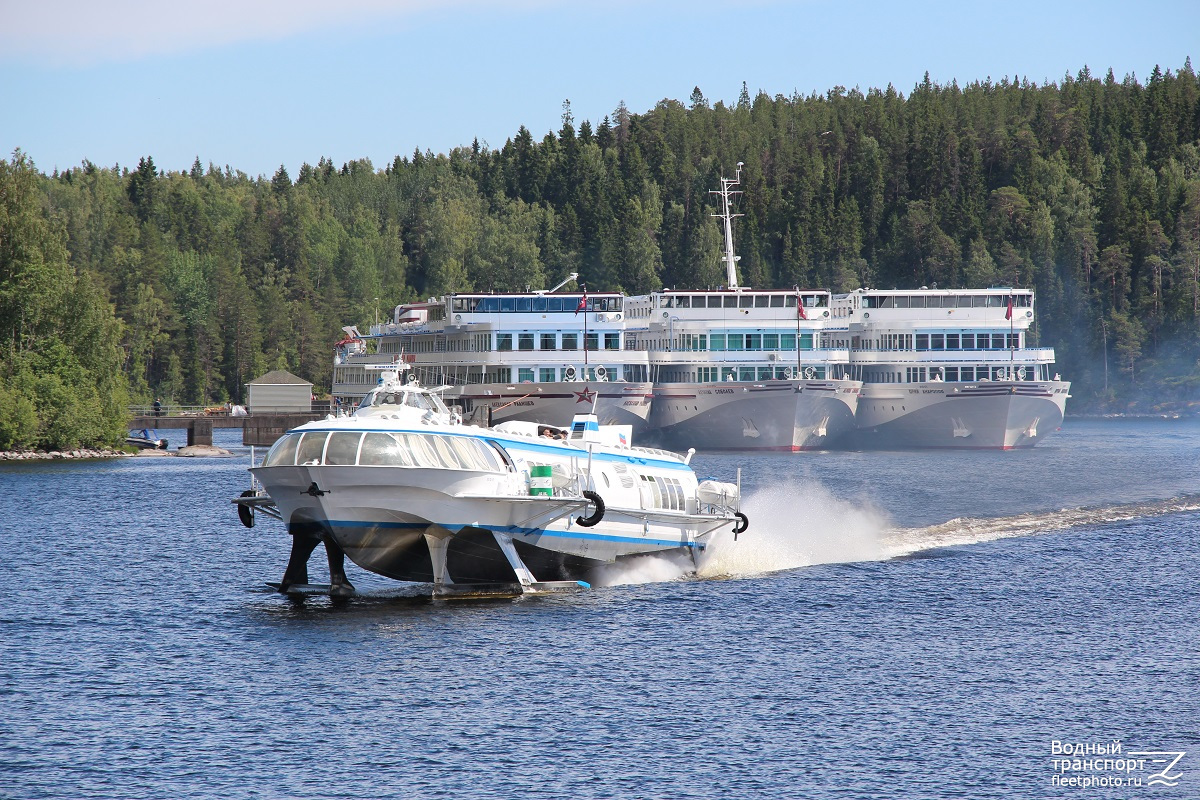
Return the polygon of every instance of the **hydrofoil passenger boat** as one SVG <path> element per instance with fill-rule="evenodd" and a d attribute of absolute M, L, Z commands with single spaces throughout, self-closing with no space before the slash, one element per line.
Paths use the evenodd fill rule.
<path fill-rule="evenodd" d="M 285 433 L 251 472 L 258 487 L 235 499 L 244 525 L 253 525 L 256 511 L 283 520 L 292 539 L 291 557 L 279 589 L 284 592 L 309 585 L 307 561 L 318 544 L 324 544 L 330 567 L 330 592 L 335 595 L 354 592 L 344 572 L 344 556 L 366 570 L 397 580 L 432 583 L 435 596 L 515 594 L 561 587 L 559 582 L 586 581 L 597 567 L 643 554 L 676 552 L 694 555 L 723 527 L 742 533 L 749 523 L 741 511 L 738 484 L 697 480 L 686 455 L 631 446 L 631 426 L 600 426 L 594 414 L 579 414 L 566 428 L 515 420 L 490 428 L 467 425 L 431 391 L 400 377 L 402 370 L 384 369 L 381 383 L 367 394 L 354 415 L 311 422 Z"/>

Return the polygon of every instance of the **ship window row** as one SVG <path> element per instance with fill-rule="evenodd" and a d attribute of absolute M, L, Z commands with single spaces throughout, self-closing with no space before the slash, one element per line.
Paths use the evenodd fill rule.
<path fill-rule="evenodd" d="M 922 334 L 883 334 L 877 339 L 855 336 L 850 338 L 850 347 L 856 350 L 892 350 L 941 351 L 1022 349 L 1022 334 L 1018 333 L 926 333 Z M 829 344 L 836 344 L 841 341 L 830 337 Z"/>
<path fill-rule="evenodd" d="M 586 302 L 581 308 L 582 295 L 566 296 L 522 297 L 455 297 L 451 303 L 454 313 L 494 313 L 573 312 L 581 311 L 602 312 L 616 312 L 622 309 L 622 297 L 587 297 Z"/>
<path fill-rule="evenodd" d="M 740 381 L 750 382 L 755 381 L 810 379 L 824 380 L 827 376 L 827 370 L 825 365 L 792 366 L 788 367 L 752 365 L 724 365 L 708 367 L 687 367 L 681 366 L 661 367 L 656 371 L 657 383 L 678 383 Z"/>
<path fill-rule="evenodd" d="M 663 295 L 659 297 L 659 307 L 664 309 L 719 308 L 796 308 L 798 296 L 794 293 L 737 293 L 735 294 L 697 295 Z M 828 295 L 809 295 L 801 294 L 805 308 L 824 308 L 828 306 Z"/>
<path fill-rule="evenodd" d="M 1038 365 L 996 365 L 927 367 L 885 368 L 856 366 L 851 369 L 852 377 L 871 383 L 915 383 L 932 382 L 1031 381 L 1048 380 L 1049 366 L 1044 364 Z"/>
<path fill-rule="evenodd" d="M 521 332 L 516 334 L 510 333 L 496 333 L 496 351 L 511 351 L 515 349 L 519 351 L 550 350 L 579 350 L 581 338 L 578 333 L 551 333 Z M 600 350 L 602 345 L 605 350 L 621 350 L 621 333 L 612 333 L 589 333 L 582 337 L 586 349 L 590 351 Z"/>
<path fill-rule="evenodd" d="M 683 333 L 667 337 L 659 337 L 629 334 L 629 349 L 653 349 L 689 352 L 764 351 L 795 351 L 797 347 L 797 335 L 793 333 L 727 332 L 700 334 Z M 800 350 L 814 350 L 814 334 L 804 333 L 799 336 Z"/>
<path fill-rule="evenodd" d="M 308 466 L 323 465 L 417 467 L 494 472 L 507 472 L 507 466 L 495 448 L 481 440 L 457 436 L 384 432 L 317 432 L 287 433 L 278 440 L 268 453 L 261 466 L 299 465 Z"/>
<path fill-rule="evenodd" d="M 548 382 L 585 380 L 600 381 L 618 380 L 619 370 L 615 367 L 607 367 L 603 365 L 585 367 L 581 365 L 577 367 L 541 367 L 537 368 L 527 367 L 517 368 L 517 381 L 521 383 Z"/>
<path fill-rule="evenodd" d="M 478 366 L 415 366 L 414 371 L 420 383 L 427 385 L 473 385 L 491 383 L 512 383 L 515 374 L 518 383 L 539 383 L 588 381 L 648 381 L 648 365 L 613 364 L 603 365 L 580 365 L 519 367 L 515 370 L 511 367 L 489 367 L 481 371 Z"/>
<path fill-rule="evenodd" d="M 378 385 L 378 373 L 369 373 L 364 369 L 360 367 L 342 366 L 336 366 L 334 376 L 334 383 L 344 384 Z"/>
<path fill-rule="evenodd" d="M 1023 308 L 1032 307 L 1033 298 L 1032 294 L 1021 294 L 921 295 L 863 295 L 861 305 L 862 309 L 880 309 L 901 308 L 905 309 L 940 308 L 1006 308 L 1011 296 L 1014 307 Z"/>

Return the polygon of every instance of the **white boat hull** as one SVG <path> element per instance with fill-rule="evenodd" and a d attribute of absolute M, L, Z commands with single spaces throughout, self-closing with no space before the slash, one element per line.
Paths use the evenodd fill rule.
<path fill-rule="evenodd" d="M 447 403 L 463 404 L 469 412 L 473 409 L 488 408 L 491 412 L 491 425 L 513 420 L 567 426 L 575 414 L 589 413 L 596 399 L 595 412 L 601 425 L 630 425 L 635 438 L 646 431 L 651 410 L 652 384 L 641 382 L 580 381 L 521 384 L 477 384 L 451 387 L 442 395 Z"/>
<path fill-rule="evenodd" d="M 505 491 L 506 476 L 480 472 L 404 468 L 401 486 L 393 469 L 351 466 L 281 466 L 254 469 L 294 537 L 331 538 L 352 561 L 364 569 L 399 581 L 436 582 L 435 564 L 442 563 L 449 583 L 506 583 L 519 579 L 498 543 L 495 534 L 510 537 L 522 560 L 539 581 L 580 579 L 600 565 L 640 554 L 673 550 L 701 550 L 719 522 L 682 513 L 652 512 L 608 506 L 600 523 L 591 528 L 578 525 L 576 518 L 589 513 L 582 501 L 551 497 L 515 497 L 491 493 L 480 497 L 481 490 Z M 442 560 L 430 556 L 433 548 L 445 548 Z"/>
<path fill-rule="evenodd" d="M 1032 447 L 1059 428 L 1062 422 L 1070 384 L 1062 381 L 997 381 L 972 383 L 864 384 L 857 411 L 857 432 L 850 440 L 855 446 L 873 449 L 904 448 L 972 448 L 1005 449 Z"/>
<path fill-rule="evenodd" d="M 796 451 L 827 448 L 853 430 L 860 382 L 840 380 L 796 380 L 788 381 L 697 383 L 689 384 L 675 383 L 655 388 L 651 417 L 652 436 L 672 448 Z"/>

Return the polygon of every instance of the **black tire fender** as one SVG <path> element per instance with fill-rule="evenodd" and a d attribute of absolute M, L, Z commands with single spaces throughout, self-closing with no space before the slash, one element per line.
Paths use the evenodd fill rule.
<path fill-rule="evenodd" d="M 733 532 L 735 536 L 744 532 L 748 529 L 749 525 L 748 517 L 743 512 L 735 512 L 735 517 L 737 520 L 733 528 Z"/>
<path fill-rule="evenodd" d="M 606 506 L 601 496 L 596 492 L 589 490 L 582 491 L 583 496 L 591 502 L 595 507 L 594 513 L 586 517 L 581 516 L 576 518 L 576 523 L 583 527 L 593 527 L 601 521 L 606 511 Z"/>
<path fill-rule="evenodd" d="M 238 515 L 241 522 L 246 528 L 252 528 L 255 524 L 254 513 L 252 508 L 244 504 L 238 504 Z M 246 490 L 241 495 L 242 498 L 255 496 L 257 494 L 255 490 Z"/>

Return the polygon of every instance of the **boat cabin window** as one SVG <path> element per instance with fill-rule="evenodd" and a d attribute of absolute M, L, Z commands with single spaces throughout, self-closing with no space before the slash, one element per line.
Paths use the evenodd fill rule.
<path fill-rule="evenodd" d="M 406 406 L 424 411 L 429 410 L 438 410 L 429 395 L 418 391 L 376 391 L 367 397 L 372 400 L 372 405 L 386 408 L 394 406 Z"/>
<path fill-rule="evenodd" d="M 682 486 L 678 479 L 660 476 L 641 474 L 643 508 L 654 508 L 686 511 L 686 500 Z"/>
<path fill-rule="evenodd" d="M 321 463 L 321 459 L 328 432 L 308 432 L 303 434 L 297 449 L 297 459 L 296 463 L 301 465 Z"/>
<path fill-rule="evenodd" d="M 271 448 L 261 466 L 291 465 L 295 463 L 295 455 L 300 436 L 296 434 L 288 434 L 279 438 Z"/>
<path fill-rule="evenodd" d="M 418 467 L 496 472 L 506 472 L 507 468 L 497 453 L 486 442 L 466 437 L 431 434 L 413 434 L 397 432 L 369 432 L 364 436 L 358 462 L 362 466 Z"/>
<path fill-rule="evenodd" d="M 356 432 L 334 432 L 329 435 L 323 463 L 333 465 L 354 465 L 356 462 L 359 444 L 363 434 Z"/>

